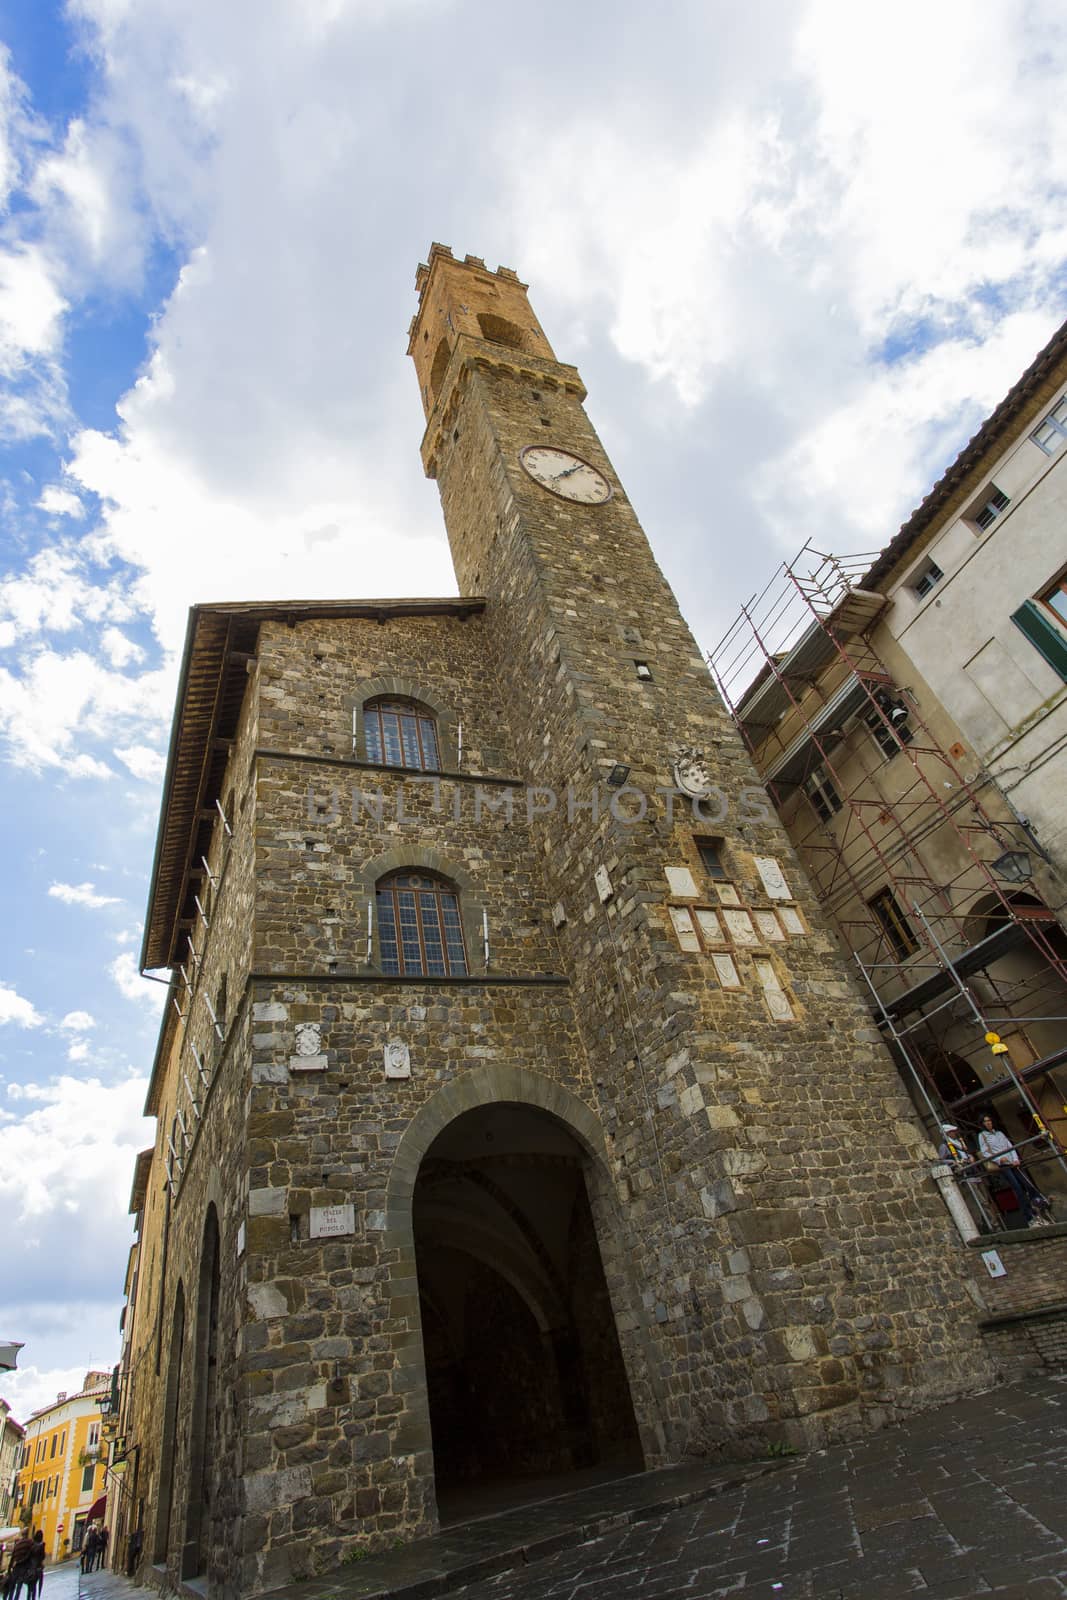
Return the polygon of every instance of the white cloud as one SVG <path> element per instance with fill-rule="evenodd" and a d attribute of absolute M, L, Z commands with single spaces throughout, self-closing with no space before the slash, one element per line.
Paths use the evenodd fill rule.
<path fill-rule="evenodd" d="M 95 1027 L 96 1023 L 92 1014 L 82 1010 L 76 1010 L 68 1013 L 60 1020 L 59 1027 L 64 1030 L 74 1033 L 83 1033 Z"/>
<path fill-rule="evenodd" d="M 24 1028 L 34 1028 L 41 1025 L 43 1019 L 32 1004 L 9 986 L 0 983 L 0 1025 L 11 1023 Z"/>
<path fill-rule="evenodd" d="M 61 319 L 67 307 L 55 284 L 53 271 L 39 248 L 25 243 L 0 252 L 0 369 L 9 376 L 17 373 L 27 357 L 54 354 L 59 344 L 62 330 Z"/>
<path fill-rule="evenodd" d="M 75 1040 L 69 1046 L 67 1052 L 67 1059 L 72 1063 L 81 1064 L 90 1058 L 90 1046 L 85 1040 Z"/>
<path fill-rule="evenodd" d="M 0 209 L 6 210 L 10 194 L 18 181 L 20 170 L 20 158 L 18 149 L 20 128 L 25 118 L 25 85 L 10 68 L 10 52 L 6 46 L 0 46 Z"/>
<path fill-rule="evenodd" d="M 99 894 L 92 883 L 88 882 L 78 885 L 71 885 L 55 881 L 48 889 L 49 896 L 60 900 L 67 904 L 78 905 L 93 909 L 121 903 L 118 897 Z"/>
<path fill-rule="evenodd" d="M 53 250 L 61 250 L 68 280 L 84 280 L 105 269 L 112 285 L 137 283 L 147 233 L 145 222 L 133 200 L 133 181 L 129 166 L 131 151 L 112 127 L 100 124 L 90 126 L 80 117 L 69 123 L 63 148 L 43 155 L 36 165 L 29 193 L 46 219 Z"/>
<path fill-rule="evenodd" d="M 63 1076 L 37 1088 L 35 1098 L 40 1108 L 0 1132 L 0 1194 L 8 1190 L 2 1212 L 16 1227 L 63 1211 L 71 1200 L 78 1211 L 99 1201 L 103 1210 L 126 1203 L 132 1173 L 132 1157 L 151 1138 L 154 1127 L 141 1116 L 147 1082 L 134 1077 L 115 1085 Z"/>
<path fill-rule="evenodd" d="M 110 779 L 114 774 L 107 764 L 85 753 L 79 753 L 64 764 L 64 769 L 67 775 L 76 778 L 92 778 L 104 780 Z"/>
<path fill-rule="evenodd" d="M 166 988 L 160 983 L 141 976 L 136 958 L 131 951 L 124 951 L 108 964 L 108 971 L 115 985 L 126 999 L 141 1004 L 152 1014 L 158 1014 L 166 1000 Z"/>
<path fill-rule="evenodd" d="M 0 585 L 0 613 L 10 618 L 23 636 L 45 631 L 70 632 L 94 623 L 129 620 L 133 613 L 131 602 L 121 582 L 92 570 L 81 547 L 67 542 L 51 543 L 34 556 L 22 570 L 5 576 Z"/>
<path fill-rule="evenodd" d="M 144 657 L 144 650 L 116 627 L 106 627 L 101 635 L 101 645 L 109 661 L 113 667 L 121 669 L 133 662 L 140 662 Z"/>
<path fill-rule="evenodd" d="M 134 777 L 150 783 L 157 783 L 162 779 L 165 768 L 165 761 L 160 753 L 146 746 L 135 746 L 127 749 L 116 749 L 114 753 L 118 759 L 122 761 Z"/>
<path fill-rule="evenodd" d="M 23 1424 L 28 1421 L 33 1412 L 53 1403 L 60 1393 L 70 1395 L 80 1391 L 88 1366 L 84 1363 L 76 1366 L 65 1366 L 43 1369 L 35 1365 L 28 1365 L 13 1372 L 4 1374 L 3 1383 L 5 1394 L 16 1420 Z M 79 1326 L 76 1311 L 71 1307 L 73 1326 Z M 26 1353 L 25 1349 L 20 1355 L 20 1362 Z"/>
<path fill-rule="evenodd" d="M 25 1340 L 26 1377 L 18 1387 L 5 1375 L 4 1389 L 10 1401 L 25 1401 L 35 1363 L 58 1365 L 75 1354 L 80 1368 L 75 1379 L 55 1381 L 47 1400 L 60 1388 L 77 1388 L 88 1365 L 109 1366 L 116 1344 L 123 1263 L 131 1241 L 128 1201 L 136 1153 L 153 1142 L 154 1126 L 141 1116 L 146 1080 L 134 1077 L 114 1085 L 65 1075 L 39 1088 L 22 1117 L 0 1126 L 0 1212 L 7 1221 L 4 1256 L 5 1318 L 14 1320 L 18 1338 Z"/>
<path fill-rule="evenodd" d="M 46 485 L 35 505 L 52 516 L 64 516 L 80 520 L 85 514 L 85 506 L 77 495 L 57 485 Z"/>
<path fill-rule="evenodd" d="M 73 776 L 108 777 L 111 771 L 104 762 L 85 751 L 76 754 L 79 741 L 112 741 L 165 726 L 165 710 L 172 688 L 169 672 L 159 670 L 132 677 L 108 669 L 83 648 L 64 653 L 43 645 L 28 652 L 19 662 L 20 672 L 0 667 L 0 728 L 12 758 L 38 772 L 50 767 L 61 768 Z"/>

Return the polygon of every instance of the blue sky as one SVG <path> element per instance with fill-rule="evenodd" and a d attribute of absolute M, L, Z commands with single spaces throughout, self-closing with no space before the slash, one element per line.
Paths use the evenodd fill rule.
<path fill-rule="evenodd" d="M 177 661 L 188 604 L 201 600 L 450 592 L 454 586 L 434 487 L 420 476 L 418 393 L 404 353 L 416 265 L 434 238 L 518 269 L 559 356 L 581 367 L 593 416 L 700 641 L 708 647 L 779 560 L 809 538 L 842 552 L 880 547 L 1067 314 L 1067 24 L 1053 0 L 905 2 L 886 12 L 830 0 L 640 4 L 544 0 L 536 37 L 518 12 L 480 0 L 5 0 L 0 6 L 0 771 L 10 844 L 0 965 L 0 1334 L 27 1342 L 3 1393 L 23 1412 L 115 1356 L 133 1155 L 153 1134 L 140 1117 L 162 991 L 135 972 Z"/>

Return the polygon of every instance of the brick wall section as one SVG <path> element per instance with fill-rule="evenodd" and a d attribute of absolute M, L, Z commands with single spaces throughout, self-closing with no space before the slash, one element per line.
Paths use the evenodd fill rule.
<path fill-rule="evenodd" d="M 987 1237 L 971 1242 L 974 1251 L 997 1249 L 1006 1270 L 1006 1276 L 987 1280 L 985 1272 L 981 1272 L 982 1293 L 989 1315 L 978 1324 L 988 1344 L 1006 1372 L 1028 1365 L 1063 1366 L 1067 1361 L 1067 1223 L 1050 1228 Z M 1017 1319 L 1016 1313 L 1043 1313 Z"/>

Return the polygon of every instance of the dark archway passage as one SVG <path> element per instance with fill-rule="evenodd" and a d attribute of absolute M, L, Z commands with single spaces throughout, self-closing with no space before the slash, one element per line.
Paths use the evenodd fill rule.
<path fill-rule="evenodd" d="M 498 1103 L 467 1112 L 449 1124 L 426 1151 L 414 1192 L 414 1230 L 438 1506 L 443 1522 L 521 1500 L 543 1481 L 582 1471 L 613 1475 L 643 1466 L 633 1408 L 586 1189 L 585 1154 L 558 1119 L 538 1108 Z"/>

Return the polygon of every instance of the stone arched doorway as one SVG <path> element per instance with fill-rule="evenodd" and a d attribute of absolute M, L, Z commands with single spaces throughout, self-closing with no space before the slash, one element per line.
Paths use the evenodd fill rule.
<path fill-rule="evenodd" d="M 524 1498 L 548 1482 L 576 1472 L 613 1474 L 641 1468 L 642 1457 L 631 1397 L 586 1185 L 587 1153 L 562 1121 L 540 1107 L 510 1102 L 482 1105 L 458 1115 L 433 1139 L 420 1164 L 413 1197 L 413 1225 L 438 1510 L 444 1522 Z"/>

